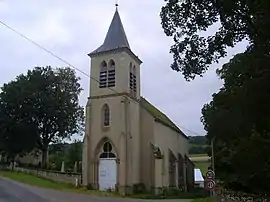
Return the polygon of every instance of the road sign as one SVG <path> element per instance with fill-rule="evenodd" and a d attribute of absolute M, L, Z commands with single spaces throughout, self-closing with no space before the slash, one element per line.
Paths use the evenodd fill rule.
<path fill-rule="evenodd" d="M 215 178 L 215 174 L 213 170 L 208 170 L 206 173 L 206 178 L 209 179 L 214 179 Z"/>
<path fill-rule="evenodd" d="M 215 181 L 211 179 L 207 180 L 205 186 L 207 187 L 204 187 L 208 190 L 213 190 L 215 187 Z"/>

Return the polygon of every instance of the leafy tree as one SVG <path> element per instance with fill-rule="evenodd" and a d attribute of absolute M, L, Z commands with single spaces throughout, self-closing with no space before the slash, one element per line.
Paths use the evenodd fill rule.
<path fill-rule="evenodd" d="M 21 106 L 30 101 L 22 96 L 25 89 L 23 88 L 25 80 L 18 81 L 13 81 L 9 83 L 4 85 L 1 89 L 0 98 L 0 148 L 2 152 L 8 155 L 9 159 L 13 160 L 16 155 L 21 154 L 32 151 L 35 146 L 37 139 L 37 128 L 33 121 L 26 118 L 24 115 L 28 113 L 29 108 L 25 107 L 24 108 Z M 28 104 L 31 105 L 31 102 Z"/>
<path fill-rule="evenodd" d="M 76 140 L 71 144 L 70 144 L 68 149 L 67 152 L 66 159 L 67 167 L 72 168 L 74 167 L 75 162 L 79 163 L 79 161 L 82 161 L 82 142 L 77 140 Z M 79 169 L 79 165 L 78 163 L 78 167 Z"/>
<path fill-rule="evenodd" d="M 82 89 L 79 83 L 80 78 L 76 77 L 75 71 L 69 68 L 57 68 L 54 70 L 50 66 L 46 67 L 36 67 L 32 70 L 29 70 L 26 75 L 19 75 L 14 82 L 19 84 L 22 90 L 17 97 L 10 98 L 11 111 L 19 107 L 21 110 L 14 112 L 17 117 L 31 123 L 35 128 L 37 137 L 36 146 L 38 148 L 42 151 L 42 162 L 43 166 L 46 166 L 48 146 L 51 142 L 55 143 L 71 137 L 75 133 L 80 134 L 84 121 L 84 113 L 83 108 L 79 106 L 78 99 L 80 93 Z M 10 84 L 6 85 L 10 87 L 5 89 L 10 95 L 16 89 Z M 21 104 L 18 106 L 18 100 L 21 100 Z"/>
<path fill-rule="evenodd" d="M 204 136 L 189 136 L 189 144 L 199 145 L 203 146 L 207 144 L 207 138 Z"/>
<path fill-rule="evenodd" d="M 205 145 L 206 146 L 197 146 L 191 145 L 189 150 L 189 154 L 207 154 L 207 150 L 208 152 L 207 148 L 209 148 Z"/>
<path fill-rule="evenodd" d="M 49 151 L 50 162 L 51 166 L 54 165 L 54 169 L 58 170 L 58 172 L 61 168 L 63 160 L 64 161 L 66 170 L 69 170 L 73 172 L 73 167 L 74 169 L 75 162 L 78 162 L 78 172 L 80 167 L 79 165 L 79 161 L 82 161 L 82 142 L 77 140 L 76 139 L 73 143 L 69 144 L 68 143 L 54 144 L 50 145 L 50 153 Z"/>
<path fill-rule="evenodd" d="M 174 61 L 171 66 L 172 69 L 181 72 L 187 80 L 193 79 L 198 75 L 202 76 L 212 62 L 217 62 L 220 58 L 226 56 L 227 52 L 227 47 L 234 47 L 238 42 L 246 40 L 250 43 L 248 49 L 255 47 L 258 48 L 261 55 L 266 55 L 270 58 L 270 0 L 203 0 L 199 1 L 195 0 L 165 0 L 167 3 L 163 6 L 160 14 L 163 28 L 166 35 L 172 37 L 174 41 L 170 51 L 173 55 Z M 208 28 L 215 28 L 219 27 L 217 31 L 211 36 Z M 208 36 L 202 36 L 202 34 Z"/>
<path fill-rule="evenodd" d="M 215 150 L 215 165 L 217 176 L 223 180 L 228 187 L 239 190 L 256 193 L 269 193 L 270 187 L 269 183 L 270 176 L 266 173 L 270 173 L 270 155 L 268 151 L 270 147 L 270 87 L 270 58 L 266 55 L 262 55 L 255 50 L 251 50 L 245 53 L 236 55 L 230 62 L 224 65 L 222 69 L 217 71 L 219 75 L 224 81 L 224 85 L 219 92 L 213 95 L 213 100 L 209 104 L 205 105 L 202 111 L 203 116 L 202 120 L 208 133 L 208 139 L 215 137 L 214 152 Z"/>

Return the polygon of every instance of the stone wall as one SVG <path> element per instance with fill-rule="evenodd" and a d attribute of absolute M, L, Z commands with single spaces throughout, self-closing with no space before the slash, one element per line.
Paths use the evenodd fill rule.
<path fill-rule="evenodd" d="M 40 170 L 27 168 L 15 167 L 14 170 L 17 171 L 34 175 L 57 182 L 65 183 L 70 184 L 74 184 L 72 185 L 78 186 L 82 184 L 82 174 L 78 173 L 68 173 L 64 172 L 64 173 L 56 171 L 46 170 Z"/>

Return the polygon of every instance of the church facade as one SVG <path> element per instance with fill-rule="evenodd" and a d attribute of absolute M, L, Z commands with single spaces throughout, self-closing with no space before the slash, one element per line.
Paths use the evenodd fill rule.
<path fill-rule="evenodd" d="M 194 166 L 188 158 L 188 138 L 169 118 L 140 95 L 140 66 L 142 62 L 132 51 L 130 47 L 117 8 L 103 44 L 100 47 L 89 54 L 91 61 L 91 77 L 98 78 L 98 81 L 91 79 L 90 84 L 90 95 L 86 107 L 86 120 L 85 133 L 83 147 L 83 184 L 101 190 L 116 189 L 123 194 L 132 193 L 135 187 L 144 186 L 148 190 L 152 188 L 158 189 L 162 187 L 175 187 L 182 188 L 186 190 L 189 186 L 193 186 L 194 180 L 193 174 Z"/>

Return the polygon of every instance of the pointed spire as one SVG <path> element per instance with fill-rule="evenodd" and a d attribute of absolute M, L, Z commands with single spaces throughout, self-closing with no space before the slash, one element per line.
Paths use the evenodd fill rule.
<path fill-rule="evenodd" d="M 91 53 L 89 55 L 102 52 L 112 50 L 119 48 L 128 48 L 130 49 L 129 43 L 127 39 L 123 25 L 118 11 L 118 5 L 116 2 L 116 10 L 114 15 L 110 26 L 106 36 L 103 44 L 97 49 Z"/>

